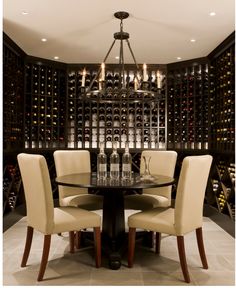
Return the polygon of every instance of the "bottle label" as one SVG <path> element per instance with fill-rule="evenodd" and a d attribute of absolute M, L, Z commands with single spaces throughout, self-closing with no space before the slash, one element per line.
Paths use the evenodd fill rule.
<path fill-rule="evenodd" d="M 107 170 L 107 164 L 100 164 L 99 167 L 99 172 L 106 172 Z"/>
<path fill-rule="evenodd" d="M 122 171 L 126 172 L 130 172 L 131 170 L 131 165 L 129 164 L 122 164 Z"/>
<path fill-rule="evenodd" d="M 110 170 L 113 171 L 119 171 L 119 164 L 110 164 Z"/>

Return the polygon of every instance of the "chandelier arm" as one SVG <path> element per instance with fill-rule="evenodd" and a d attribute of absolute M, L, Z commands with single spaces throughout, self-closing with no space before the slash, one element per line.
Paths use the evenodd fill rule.
<path fill-rule="evenodd" d="M 121 45 L 122 41 L 120 42 L 120 46 L 119 61 L 119 79 L 121 79 L 121 69 L 122 71 L 121 64 L 122 66 L 121 62 L 122 60 L 122 56 L 121 53 L 122 55 L 122 50 Z M 122 82 L 120 81 L 119 81 L 119 88 L 120 90 L 122 86 Z"/>
<path fill-rule="evenodd" d="M 105 57 L 103 61 L 104 64 L 111 51 L 116 41 L 116 39 L 115 39 L 112 44 Z"/>
<path fill-rule="evenodd" d="M 97 79 L 101 72 L 101 68 L 102 70 L 101 65 L 100 67 L 94 78 L 92 80 L 86 92 L 90 92 L 93 84 L 96 79 L 97 81 Z M 103 61 L 104 64 L 111 51 L 116 41 L 116 40 L 117 39 L 113 40 L 112 44 L 105 57 Z"/>
<path fill-rule="evenodd" d="M 130 52 L 132 56 L 137 69 L 138 71 L 139 69 L 139 67 L 137 63 L 133 52 L 129 41 L 127 38 L 126 41 L 128 45 Z"/>
<path fill-rule="evenodd" d="M 123 44 L 123 21 L 121 20 L 123 20 L 121 17 L 120 28 L 120 56 L 119 62 L 120 68 L 120 79 L 123 79 L 123 81 L 121 81 L 121 87 L 123 88 L 125 87 L 124 66 L 124 61 Z M 122 76 L 121 78 L 121 74 L 122 72 Z"/>
<path fill-rule="evenodd" d="M 139 65 L 137 63 L 133 52 L 129 41 L 130 40 L 126 39 L 127 44 L 131 54 L 134 62 L 136 66 L 137 70 L 138 72 L 139 70 Z M 137 72 L 134 72 L 134 80 L 136 78 L 138 82 L 139 84 L 140 82 L 140 81 L 137 76 Z"/>
<path fill-rule="evenodd" d="M 124 89 L 125 85 L 125 76 L 124 65 L 124 61 L 123 46 L 123 39 L 121 39 L 120 48 L 120 69 L 121 67 L 120 71 L 120 75 L 122 71 L 122 76 L 121 80 L 123 77 L 122 85 Z"/>

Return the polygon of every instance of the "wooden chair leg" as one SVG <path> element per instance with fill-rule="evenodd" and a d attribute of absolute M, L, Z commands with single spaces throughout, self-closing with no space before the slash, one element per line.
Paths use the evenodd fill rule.
<path fill-rule="evenodd" d="M 42 281 L 43 279 L 43 278 L 45 271 L 48 259 L 50 247 L 51 239 L 51 235 L 44 235 L 44 244 L 42 256 L 40 268 L 38 276 L 37 281 Z"/>
<path fill-rule="evenodd" d="M 76 234 L 75 239 L 75 245 L 77 249 L 80 249 L 81 243 L 82 232 L 80 231 L 76 231 L 76 232 L 75 236 Z"/>
<path fill-rule="evenodd" d="M 190 278 L 187 266 L 185 251 L 184 241 L 184 237 L 182 236 L 177 236 L 178 251 L 179 255 L 179 256 L 181 267 L 185 281 L 188 283 L 190 283 Z"/>
<path fill-rule="evenodd" d="M 22 260 L 21 265 L 21 267 L 25 267 L 27 263 L 28 257 L 30 252 L 32 241 L 34 229 L 32 227 L 28 226 L 27 227 L 27 233 L 26 238 L 25 247 Z"/>
<path fill-rule="evenodd" d="M 200 256 L 202 263 L 204 269 L 208 269 L 208 265 L 205 252 L 203 239 L 202 234 L 202 227 L 196 229 L 196 233 L 198 248 Z"/>
<path fill-rule="evenodd" d="M 74 231 L 70 231 L 69 234 L 70 249 L 70 253 L 74 253 L 75 240 L 75 236 Z"/>
<path fill-rule="evenodd" d="M 128 266 L 130 269 L 133 265 L 134 252 L 135 246 L 135 240 L 136 232 L 136 228 L 129 228 L 129 234 L 128 238 L 129 236 L 128 245 Z"/>
<path fill-rule="evenodd" d="M 97 268 L 101 267 L 101 234 L 100 227 L 94 227 L 94 237 L 95 253 L 96 254 L 95 257 L 96 266 Z"/>
<path fill-rule="evenodd" d="M 155 252 L 156 254 L 160 254 L 160 250 L 161 240 L 161 233 L 160 232 L 156 232 L 156 239 Z"/>

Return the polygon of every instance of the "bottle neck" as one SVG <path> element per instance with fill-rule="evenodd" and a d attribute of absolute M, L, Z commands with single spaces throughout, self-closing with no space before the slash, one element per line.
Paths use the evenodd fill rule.
<path fill-rule="evenodd" d="M 104 154 L 104 143 L 100 143 L 100 154 Z"/>
<path fill-rule="evenodd" d="M 129 146 L 127 142 L 125 145 L 125 153 L 129 153 Z"/>
<path fill-rule="evenodd" d="M 115 141 L 113 144 L 113 153 L 117 153 L 117 143 Z"/>

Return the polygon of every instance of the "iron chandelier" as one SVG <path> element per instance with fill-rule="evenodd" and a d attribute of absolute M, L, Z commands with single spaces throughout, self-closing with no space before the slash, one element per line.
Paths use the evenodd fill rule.
<path fill-rule="evenodd" d="M 120 19 L 120 31 L 115 33 L 114 34 L 114 39 L 99 69 L 90 83 L 89 87 L 83 89 L 84 95 L 87 99 L 92 100 L 103 102 L 112 102 L 122 100 L 127 100 L 132 102 L 147 101 L 152 101 L 161 98 L 161 89 L 158 84 L 155 88 L 148 80 L 147 67 L 145 63 L 143 66 L 143 73 L 141 73 L 130 44 L 129 39 L 129 33 L 123 31 L 123 20 L 129 17 L 129 13 L 123 11 L 119 11 L 114 14 L 115 18 Z M 118 84 L 114 87 L 108 86 L 106 82 L 105 71 L 105 63 L 114 45 L 117 40 L 121 41 L 120 42 L 119 63 L 119 73 Z M 128 43 L 127 44 L 136 68 L 134 72 L 134 76 L 131 85 L 130 84 L 125 77 L 124 49 L 124 42 Z M 93 87 L 95 81 L 99 84 L 95 90 Z"/>

